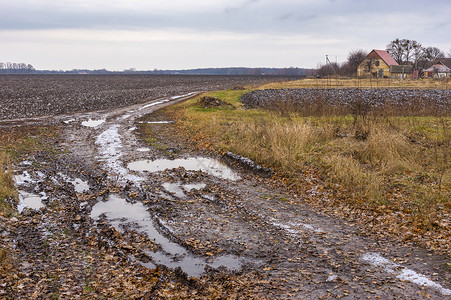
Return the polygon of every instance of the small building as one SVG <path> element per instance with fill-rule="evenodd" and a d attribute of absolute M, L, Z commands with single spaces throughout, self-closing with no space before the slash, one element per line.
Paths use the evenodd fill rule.
<path fill-rule="evenodd" d="M 423 71 L 424 73 L 424 77 L 429 77 L 440 78 L 448 76 L 451 76 L 451 58 L 442 58 L 433 62 L 431 66 Z"/>
<path fill-rule="evenodd" d="M 386 77 L 391 77 L 390 68 L 392 66 L 397 66 L 399 65 L 391 56 L 387 51 L 383 50 L 372 50 L 365 58 L 360 64 L 357 69 L 357 76 L 359 77 L 372 76 L 381 78 Z"/>
<path fill-rule="evenodd" d="M 389 67 L 390 71 L 390 77 L 400 79 L 405 79 L 418 78 L 418 71 L 414 69 L 412 65 L 393 65 Z"/>

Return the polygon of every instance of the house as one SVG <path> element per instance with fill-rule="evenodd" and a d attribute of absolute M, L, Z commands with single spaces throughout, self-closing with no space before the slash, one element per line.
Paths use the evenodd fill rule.
<path fill-rule="evenodd" d="M 357 69 L 357 77 L 371 76 L 380 77 L 380 78 L 385 77 L 391 77 L 390 68 L 392 66 L 397 66 L 399 65 L 391 56 L 387 51 L 383 50 L 372 50 L 365 58 L 360 64 Z"/>
<path fill-rule="evenodd" d="M 451 58 L 440 58 L 433 62 L 431 66 L 423 71 L 424 73 L 424 77 L 431 77 L 440 78 L 448 76 L 451 76 Z"/>

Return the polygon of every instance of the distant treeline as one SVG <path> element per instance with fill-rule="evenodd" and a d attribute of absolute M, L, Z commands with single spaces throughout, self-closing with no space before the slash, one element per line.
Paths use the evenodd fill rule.
<path fill-rule="evenodd" d="M 155 74 L 172 74 L 207 75 L 273 75 L 296 76 L 309 76 L 315 74 L 316 70 L 311 69 L 297 68 L 293 67 L 287 68 L 256 68 L 234 67 L 229 68 L 204 68 L 184 70 L 153 70 L 152 73 Z"/>
<path fill-rule="evenodd" d="M 27 74 L 34 73 L 35 71 L 34 67 L 30 64 L 21 63 L 17 63 L 5 62 L 7 63 L 0 62 L 0 73 L 7 74 Z"/>
<path fill-rule="evenodd" d="M 293 67 L 287 68 L 250 68 L 242 67 L 220 68 L 205 68 L 181 70 L 159 70 L 157 69 L 145 71 L 138 71 L 134 69 L 129 69 L 121 71 L 111 71 L 104 69 L 90 70 L 86 69 L 60 70 L 35 70 L 32 65 L 21 63 L 0 63 L 0 73 L 3 74 L 81 74 L 133 74 L 178 75 L 176 74 L 185 75 L 270 75 L 293 76 L 310 76 L 316 74 L 316 70 L 312 69 L 298 68 Z"/>

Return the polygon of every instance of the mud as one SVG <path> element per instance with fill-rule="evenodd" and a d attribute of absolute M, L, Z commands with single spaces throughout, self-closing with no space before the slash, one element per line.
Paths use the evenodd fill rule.
<path fill-rule="evenodd" d="M 244 85 L 259 85 L 269 82 L 295 80 L 297 77 L 273 76 L 206 76 L 174 75 L 0 75 L 0 120 L 58 115 L 86 111 L 113 109 L 124 107 L 139 103 L 143 103 L 153 99 L 164 98 L 175 100 L 182 95 L 197 91 L 207 91 L 232 88 L 239 84 Z"/>
<path fill-rule="evenodd" d="M 175 134 L 175 124 L 155 121 L 172 121 L 157 110 L 186 98 L 172 97 L 158 99 L 124 108 L 54 117 L 46 122 L 59 125 L 60 135 L 56 140 L 49 141 L 58 151 L 35 153 L 16 166 L 17 173 L 16 182 L 19 188 L 36 195 L 44 193 L 47 198 L 44 206 L 36 209 L 30 207 L 11 219 L 2 218 L 0 229 L 2 242 L 9 247 L 17 260 L 15 277 L 0 287 L 0 296 L 12 298 L 49 298 L 55 295 L 67 297 L 181 298 L 204 298 L 211 297 L 287 299 L 370 298 L 403 299 L 445 299 L 451 295 L 451 273 L 447 266 L 449 259 L 410 245 L 399 245 L 388 238 L 378 239 L 367 236 L 356 225 L 325 215 L 308 206 L 303 200 L 307 197 L 329 197 L 328 191 L 319 187 L 297 194 L 239 164 L 227 165 L 212 154 L 199 152 L 182 136 Z M 155 143 L 147 144 L 139 135 L 144 126 L 155 126 Z M 90 119 L 106 121 L 93 127 L 85 127 L 82 123 Z M 193 167 L 185 162 L 192 161 L 203 162 Z M 145 170 L 133 166 L 138 161 Z"/>

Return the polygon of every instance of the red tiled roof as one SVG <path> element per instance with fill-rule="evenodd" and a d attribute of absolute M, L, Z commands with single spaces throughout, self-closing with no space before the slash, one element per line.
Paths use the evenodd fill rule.
<path fill-rule="evenodd" d="M 378 54 L 381 58 L 388 66 L 395 65 L 399 65 L 391 56 L 387 51 L 383 50 L 373 50 L 374 52 Z"/>

